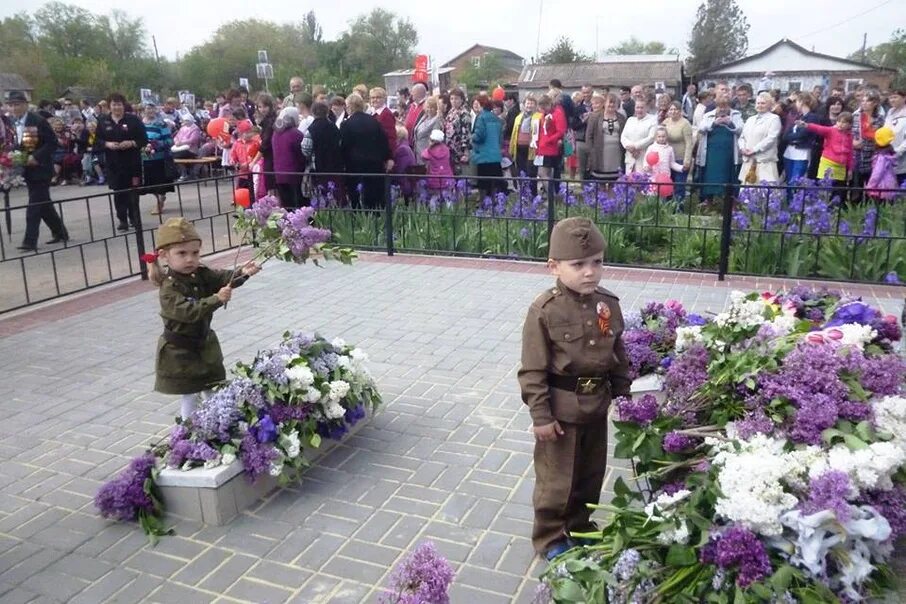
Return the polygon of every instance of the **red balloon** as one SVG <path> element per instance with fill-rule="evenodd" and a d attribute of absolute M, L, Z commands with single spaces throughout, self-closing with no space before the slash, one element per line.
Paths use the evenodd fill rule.
<path fill-rule="evenodd" d="M 648 153 L 646 157 L 646 161 L 649 166 L 654 166 L 659 163 L 660 157 L 658 153 L 654 151 Z"/>
<path fill-rule="evenodd" d="M 243 187 L 244 188 L 239 188 L 234 191 L 234 204 L 243 208 L 249 208 L 251 204 L 250 198 L 250 194 L 248 189 Z"/>
<path fill-rule="evenodd" d="M 225 143 L 229 143 L 231 139 L 231 136 L 229 132 L 229 121 L 225 118 L 218 118 L 220 117 L 210 120 L 207 126 L 207 133 L 213 138 L 219 139 Z"/>
<path fill-rule="evenodd" d="M 665 173 L 661 172 L 656 174 L 653 180 L 654 185 L 652 185 L 655 189 L 657 194 L 662 198 L 671 196 L 674 191 L 674 186 L 670 176 Z"/>

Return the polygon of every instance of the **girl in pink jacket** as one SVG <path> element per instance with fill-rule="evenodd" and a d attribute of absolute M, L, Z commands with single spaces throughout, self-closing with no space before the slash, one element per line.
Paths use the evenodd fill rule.
<path fill-rule="evenodd" d="M 452 167 L 450 161 L 450 149 L 444 142 L 445 136 L 443 130 L 435 129 L 429 135 L 430 146 L 422 152 L 422 157 L 425 161 L 427 177 L 427 187 L 429 194 L 438 194 L 452 186 Z"/>
<path fill-rule="evenodd" d="M 805 127 L 811 132 L 815 133 L 824 139 L 823 152 L 819 163 L 817 177 L 822 180 L 830 171 L 830 177 L 836 187 L 843 187 L 847 179 L 847 174 L 852 172 L 853 162 L 853 138 L 852 134 L 853 118 L 852 114 L 848 112 L 841 112 L 838 117 L 834 126 L 824 126 L 817 124 L 798 121 L 797 125 Z"/>

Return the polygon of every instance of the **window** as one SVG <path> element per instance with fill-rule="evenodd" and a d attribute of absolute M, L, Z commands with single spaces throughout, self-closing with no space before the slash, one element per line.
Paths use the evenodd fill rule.
<path fill-rule="evenodd" d="M 471 59 L 472 66 L 476 68 L 480 68 L 481 64 L 481 57 L 479 56 L 472 56 Z"/>
<path fill-rule="evenodd" d="M 854 92 L 857 87 L 863 84 L 863 79 L 845 79 L 845 92 L 848 94 Z"/>
<path fill-rule="evenodd" d="M 800 92 L 802 89 L 802 82 L 800 81 L 790 81 L 788 87 L 788 92 Z"/>

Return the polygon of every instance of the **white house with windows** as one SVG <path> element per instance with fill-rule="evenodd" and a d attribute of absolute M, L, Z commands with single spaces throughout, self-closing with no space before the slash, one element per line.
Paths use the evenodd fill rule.
<path fill-rule="evenodd" d="M 760 52 L 719 66 L 697 75 L 696 79 L 700 86 L 710 87 L 719 80 L 725 80 L 732 86 L 748 82 L 757 91 L 767 89 L 778 89 L 785 93 L 796 90 L 812 91 L 816 86 L 821 86 L 825 95 L 830 88 L 843 88 L 848 94 L 861 84 L 870 84 L 886 90 L 896 74 L 896 70 L 811 51 L 788 39 L 784 38 Z"/>

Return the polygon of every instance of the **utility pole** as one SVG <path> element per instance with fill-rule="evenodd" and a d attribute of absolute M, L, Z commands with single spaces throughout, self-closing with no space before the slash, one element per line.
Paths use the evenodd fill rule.
<path fill-rule="evenodd" d="M 541 52 L 540 54 L 541 33 L 543 10 L 543 0 L 539 0 L 539 15 L 538 30 L 536 46 L 536 60 L 540 60 Z"/>
<path fill-rule="evenodd" d="M 861 58 L 862 62 L 865 62 L 866 58 L 867 46 L 867 33 L 863 33 L 863 43 L 861 53 Z"/>
<path fill-rule="evenodd" d="M 156 62 L 159 63 L 160 61 L 158 52 L 158 48 L 156 43 L 156 39 L 154 35 L 152 35 L 152 40 Z"/>

